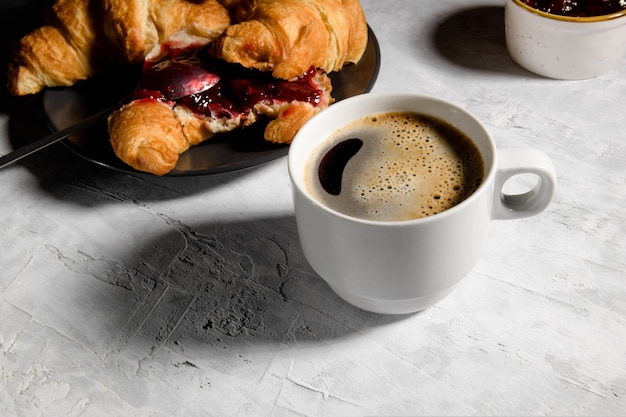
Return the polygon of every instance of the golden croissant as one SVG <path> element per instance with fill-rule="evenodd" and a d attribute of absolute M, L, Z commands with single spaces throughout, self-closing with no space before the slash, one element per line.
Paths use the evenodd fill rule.
<path fill-rule="evenodd" d="M 276 78 L 288 79 L 300 75 L 312 65 L 327 72 L 337 71 L 347 63 L 356 62 L 360 59 L 366 47 L 368 37 L 365 16 L 358 0 L 240 0 L 229 6 L 234 9 L 236 23 L 228 27 L 223 35 L 219 38 L 214 47 L 214 56 L 233 63 L 238 63 L 246 67 L 271 71 Z"/>

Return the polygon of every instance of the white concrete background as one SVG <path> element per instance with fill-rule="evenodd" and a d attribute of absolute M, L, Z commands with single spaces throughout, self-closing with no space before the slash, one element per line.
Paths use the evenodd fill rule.
<path fill-rule="evenodd" d="M 560 178 L 554 202 L 545 213 L 529 219 L 492 223 L 488 250 L 481 262 L 452 295 L 436 306 L 418 314 L 396 317 L 368 314 L 343 303 L 307 265 L 298 246 L 285 158 L 243 172 L 179 179 L 133 176 L 99 168 L 73 155 L 59 144 L 0 172 L 0 416 L 249 416 L 482 415 L 618 415 L 626 413 L 626 118 L 626 62 L 619 69 L 596 79 L 572 82 L 549 80 L 532 75 L 514 64 L 504 48 L 503 1 L 363 1 L 364 10 L 381 46 L 382 64 L 375 91 L 410 91 L 436 95 L 459 103 L 484 121 L 501 147 L 537 147 L 552 156 Z M 3 92 L 0 113 L 0 154 L 48 132 L 38 98 L 11 99 Z"/>

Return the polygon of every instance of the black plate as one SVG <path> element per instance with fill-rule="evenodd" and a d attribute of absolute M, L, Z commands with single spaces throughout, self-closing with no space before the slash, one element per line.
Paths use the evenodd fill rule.
<path fill-rule="evenodd" d="M 257 123 L 251 127 L 221 134 L 193 147 L 181 155 L 176 166 L 167 176 L 180 176 L 205 175 L 238 170 L 258 165 L 285 155 L 288 150 L 288 145 L 273 145 L 262 139 L 266 123 Z M 94 79 L 80 83 L 68 88 L 46 90 L 43 96 L 45 111 L 53 132 L 73 125 L 88 116 L 117 103 L 123 97 L 131 91 L 135 82 L 134 75 L 126 76 L 119 74 L 111 79 Z M 372 30 L 368 27 L 369 37 L 366 50 L 359 63 L 346 65 L 341 71 L 329 74 L 333 87 L 332 97 L 337 101 L 370 91 L 377 79 L 380 63 L 380 52 L 377 40 Z M 103 121 L 61 142 L 71 150 L 80 156 L 94 163 L 113 169 L 129 172 L 138 172 L 118 159 L 112 151 L 107 134 L 106 122 Z"/>

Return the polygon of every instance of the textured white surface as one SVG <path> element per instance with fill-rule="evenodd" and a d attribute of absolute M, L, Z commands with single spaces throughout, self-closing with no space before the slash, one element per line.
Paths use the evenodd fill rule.
<path fill-rule="evenodd" d="M 368 18 L 380 42 L 383 63 L 375 91 L 412 91 L 433 94 L 461 104 L 484 121 L 500 147 L 537 147 L 552 156 L 560 178 L 555 201 L 543 214 L 526 220 L 493 222 L 487 252 L 475 270 L 441 304 L 416 315 L 393 317 L 365 313 L 341 302 L 305 263 L 297 241 L 285 158 L 244 172 L 184 179 L 152 179 L 103 170 L 77 158 L 59 145 L 0 172 L 0 414 L 4 416 L 216 416 L 505 415 L 621 415 L 626 409 L 626 124 L 626 65 L 597 79 L 572 82 L 547 80 L 520 69 L 508 56 L 504 44 L 503 1 L 362 1 Z M 0 153 L 47 133 L 35 100 L 2 97 L 0 121 Z"/>

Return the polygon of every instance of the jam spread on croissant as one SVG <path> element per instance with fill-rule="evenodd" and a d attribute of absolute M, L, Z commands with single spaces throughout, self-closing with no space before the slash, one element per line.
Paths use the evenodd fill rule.
<path fill-rule="evenodd" d="M 221 79 L 215 86 L 200 93 L 190 95 L 179 100 L 180 104 L 199 114 L 212 115 L 218 118 L 246 114 L 259 102 L 288 102 L 295 101 L 306 102 L 315 105 L 319 104 L 321 97 L 321 91 L 315 87 L 313 80 L 317 72 L 316 68 L 311 68 L 303 75 L 294 80 L 287 81 L 274 78 L 268 73 L 238 67 L 228 71 L 228 76 Z"/>
<path fill-rule="evenodd" d="M 160 100 L 184 106 L 196 114 L 218 118 L 232 118 L 249 113 L 258 103 L 268 103 L 272 104 L 296 101 L 305 102 L 317 107 L 322 99 L 322 91 L 317 87 L 315 79 L 319 71 L 313 67 L 300 77 L 290 80 L 283 80 L 272 77 L 271 73 L 245 68 L 237 64 L 232 64 L 211 58 L 205 48 L 195 51 L 168 49 L 158 62 L 149 63 L 144 66 L 143 75 L 133 96 L 132 100 L 151 99 Z"/>

